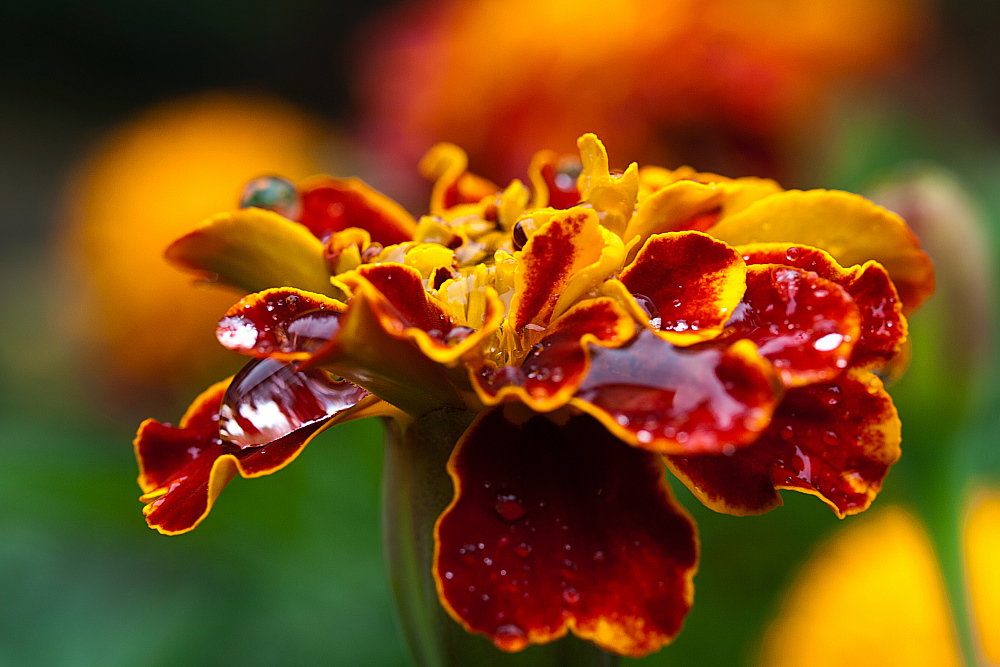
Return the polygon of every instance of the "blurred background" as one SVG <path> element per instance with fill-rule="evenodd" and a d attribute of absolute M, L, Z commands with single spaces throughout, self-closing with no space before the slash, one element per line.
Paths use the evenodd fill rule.
<path fill-rule="evenodd" d="M 695 605 L 678 640 L 641 665 L 1000 665 L 1000 397 L 996 391 L 996 263 L 1000 249 L 1000 5 L 969 0 L 768 0 L 371 2 L 39 0 L 0 5 L 0 455 L 0 665 L 407 665 L 383 572 L 378 516 L 381 433 L 378 422 L 352 423 L 324 433 L 291 467 L 272 477 L 235 481 L 197 532 L 170 539 L 148 529 L 142 520 L 131 440 L 141 418 L 176 419 L 199 390 L 241 364 L 214 344 L 214 322 L 239 295 L 196 284 L 163 263 L 162 248 L 211 214 L 235 207 L 242 184 L 258 175 L 358 175 L 420 214 L 430 187 L 416 177 L 416 160 L 434 141 L 452 140 L 469 150 L 471 169 L 498 182 L 521 176 L 536 148 L 570 151 L 581 132 L 597 131 L 620 169 L 630 162 L 777 178 L 787 188 L 829 187 L 861 192 L 904 215 L 936 262 L 939 292 L 911 322 L 914 362 L 892 389 L 903 423 L 903 456 L 870 512 L 840 522 L 816 499 L 788 493 L 785 506 L 760 518 L 732 518 L 707 512 L 680 484 L 675 492 L 697 519 L 704 544 Z"/>

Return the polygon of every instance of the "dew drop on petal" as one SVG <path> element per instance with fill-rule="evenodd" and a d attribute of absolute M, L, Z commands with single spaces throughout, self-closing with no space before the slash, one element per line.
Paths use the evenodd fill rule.
<path fill-rule="evenodd" d="M 273 176 L 266 176 L 253 179 L 246 184 L 241 193 L 239 203 L 240 208 L 255 207 L 272 211 L 292 220 L 297 220 L 301 212 L 301 204 L 295 184 L 284 178 Z"/>
<path fill-rule="evenodd" d="M 562 594 L 563 599 L 567 604 L 571 605 L 575 605 L 579 603 L 581 597 L 579 592 L 575 588 L 569 587 L 564 590 Z"/>
<path fill-rule="evenodd" d="M 500 516 L 509 521 L 515 521 L 523 517 L 526 513 L 526 509 L 522 501 L 514 494 L 502 493 L 497 495 L 497 499 L 494 507 Z"/>

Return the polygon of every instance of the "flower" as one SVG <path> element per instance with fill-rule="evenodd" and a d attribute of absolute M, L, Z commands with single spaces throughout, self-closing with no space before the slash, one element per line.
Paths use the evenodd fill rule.
<path fill-rule="evenodd" d="M 197 386 L 230 364 L 211 336 L 211 325 L 235 297 L 227 291 L 200 289 L 162 260 L 162 248 L 198 220 L 235 204 L 243 182 L 269 169 L 297 178 L 314 173 L 317 164 L 309 155 L 325 134 L 321 125 L 288 104 L 258 96 L 241 96 L 213 93 L 157 105 L 112 131 L 79 166 L 68 190 L 67 226 L 60 238 L 58 266 L 70 269 L 67 281 L 69 331 L 82 333 L 89 343 L 81 348 L 97 352 L 92 366 L 130 389 L 189 391 L 193 377 L 210 370 L 193 384 Z"/>
<path fill-rule="evenodd" d="M 876 372 L 894 368 L 906 335 L 906 317 L 933 291 L 933 268 L 901 218 L 855 195 L 824 191 L 784 191 L 772 181 L 630 165 L 623 173 L 611 173 L 604 146 L 592 133 L 579 138 L 580 163 L 543 151 L 529 168 L 531 189 L 515 179 L 505 190 L 467 171 L 465 154 L 449 143 L 433 148 L 419 166 L 435 180 L 429 213 L 417 221 L 390 200 L 353 179 L 316 178 L 301 185 L 298 222 L 258 207 L 220 214 L 167 248 L 168 259 L 251 292 L 224 315 L 216 331 L 221 344 L 252 359 L 236 377 L 215 385 L 197 398 L 177 427 L 147 419 L 135 438 L 147 523 L 165 534 L 194 529 L 231 478 L 262 476 L 286 466 L 319 431 L 346 420 L 375 415 L 393 419 L 402 431 L 446 413 L 464 429 L 446 465 L 453 484 L 434 524 L 431 572 L 439 604 L 467 631 L 485 635 L 507 652 L 551 641 L 570 631 L 606 650 L 637 657 L 658 649 L 677 635 L 692 601 L 698 548 L 694 524 L 670 492 L 663 463 L 709 507 L 732 515 L 760 514 L 781 504 L 781 488 L 815 494 L 841 517 L 867 509 L 899 454 L 900 423 Z"/>
<path fill-rule="evenodd" d="M 611 3 L 595 0 L 532 2 L 528 0 L 440 0 L 412 5 L 382 19 L 372 32 L 357 89 L 366 111 L 364 129 L 374 150 L 404 176 L 428 144 L 444 140 L 463 146 L 475 164 L 496 178 L 515 176 L 539 146 L 571 151 L 573 138 L 589 129 L 626 154 L 657 164 L 693 161 L 732 173 L 785 173 L 795 159 L 788 145 L 802 149 L 804 137 L 822 135 L 820 124 L 832 93 L 846 82 L 856 85 L 875 80 L 914 52 L 923 38 L 929 12 L 912 0 L 797 0 L 783 3 L 740 0 L 633 0 Z"/>
<path fill-rule="evenodd" d="M 814 667 L 849 663 L 863 665 L 963 665 L 951 615 L 970 614 L 980 654 L 975 664 L 1000 661 L 1000 579 L 994 566 L 1000 556 L 1000 494 L 994 489 L 975 498 L 965 519 L 964 540 L 967 586 L 971 601 L 969 608 L 949 604 L 933 544 L 925 528 L 913 514 L 899 506 L 888 506 L 858 523 L 844 527 L 806 563 L 787 595 L 781 613 L 766 634 L 761 665 L 807 665 Z M 806 654 L 788 648 L 803 645 L 813 648 Z"/>

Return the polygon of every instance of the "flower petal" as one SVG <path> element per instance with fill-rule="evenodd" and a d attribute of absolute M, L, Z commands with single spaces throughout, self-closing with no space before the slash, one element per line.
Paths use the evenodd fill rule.
<path fill-rule="evenodd" d="M 686 179 L 670 183 L 639 202 L 623 237 L 627 242 L 638 236 L 640 247 L 652 235 L 693 229 L 703 231 L 715 224 L 723 201 L 723 191 L 714 184 L 701 183 L 693 180 Z"/>
<path fill-rule="evenodd" d="M 741 212 L 722 219 L 709 230 L 710 234 L 732 245 L 762 242 L 783 242 L 817 247 L 829 252 L 841 266 L 850 266 L 872 260 L 879 262 L 888 272 L 904 305 L 904 313 L 913 313 L 934 291 L 934 271 L 930 259 L 920 248 L 919 242 L 900 217 L 857 195 L 834 191 L 813 190 L 784 192 L 761 199 Z"/>
<path fill-rule="evenodd" d="M 465 151 L 453 144 L 444 142 L 433 146 L 421 160 L 418 166 L 419 171 L 424 177 L 434 181 L 429 210 L 432 215 L 441 213 L 454 206 L 466 203 L 477 203 L 485 197 L 499 193 L 500 188 L 486 179 L 467 172 L 468 159 Z"/>
<path fill-rule="evenodd" d="M 206 517 L 222 489 L 238 474 L 250 478 L 272 473 L 290 463 L 316 434 L 335 423 L 384 413 L 377 398 L 346 382 L 334 382 L 320 370 L 299 374 L 277 360 L 254 360 L 233 379 L 215 384 L 195 400 L 177 427 L 148 419 L 140 426 L 134 444 L 140 471 L 139 481 L 147 524 L 165 534 L 177 534 L 191 531 Z M 246 429 L 240 439 L 224 440 L 220 428 L 220 413 L 231 432 L 237 423 Z M 270 438 L 262 436 L 264 421 Z M 240 415 L 239 422 L 233 419 L 233 413 Z"/>
<path fill-rule="evenodd" d="M 568 630 L 608 651 L 639 657 L 656 650 L 674 639 L 691 605 L 698 547 L 694 524 L 670 492 L 659 456 L 623 445 L 587 415 L 571 417 L 561 426 L 537 415 L 518 425 L 506 419 L 502 407 L 480 415 L 462 438 L 447 464 L 455 486 L 455 498 L 436 523 L 434 575 L 442 605 L 467 631 L 488 635 L 501 650 L 517 651 L 533 643 L 545 643 L 563 636 Z"/>
<path fill-rule="evenodd" d="M 900 422 L 891 399 L 875 376 L 868 372 L 852 369 L 832 382 L 795 389 L 789 392 L 775 413 L 770 426 L 756 443 L 729 456 L 667 457 L 668 466 L 706 506 L 723 513 L 738 515 L 762 514 L 781 504 L 779 489 L 795 490 L 819 496 L 840 518 L 865 510 L 876 496 L 890 467 L 900 456 Z"/>
<path fill-rule="evenodd" d="M 217 325 L 216 336 L 222 345 L 233 351 L 261 358 L 267 357 L 288 361 L 305 359 L 334 335 L 339 328 L 339 316 L 346 308 L 345 304 L 325 296 L 288 288 L 275 288 L 246 296 L 229 309 Z"/>
<path fill-rule="evenodd" d="M 642 304 L 651 310 L 649 315 L 663 339 L 678 345 L 687 345 L 712 338 L 720 333 L 743 296 L 746 286 L 746 265 L 736 250 L 700 232 L 679 232 L 652 236 L 643 246 L 636 258 L 618 277 L 633 295 L 642 295 Z"/>
<path fill-rule="evenodd" d="M 336 294 L 329 282 L 330 274 L 324 257 L 323 244 L 304 226 L 264 209 L 248 208 L 213 216 L 193 231 L 173 242 L 165 251 L 165 257 L 180 268 L 201 273 L 210 282 L 219 282 L 250 293 L 274 287 L 289 286 L 332 296 Z"/>
<path fill-rule="evenodd" d="M 368 231 L 373 241 L 386 245 L 410 242 L 416 229 L 416 221 L 403 207 L 356 178 L 340 179 L 324 176 L 312 179 L 301 187 L 302 212 L 299 219 L 317 238 L 324 240 L 334 233 L 350 228 L 360 228 Z"/>
<path fill-rule="evenodd" d="M 529 178 L 534 194 L 531 207 L 535 209 L 550 207 L 556 209 L 568 209 L 580 203 L 582 199 L 577 188 L 577 179 L 582 169 L 582 164 L 577 156 L 562 156 L 550 150 L 544 150 L 536 153 L 532 159 L 528 169 Z"/>
<path fill-rule="evenodd" d="M 510 398 L 521 401 L 537 412 L 548 412 L 562 406 L 574 395 L 587 372 L 589 364 L 589 343 L 596 343 L 606 347 L 614 347 L 625 343 L 635 335 L 636 324 L 631 315 L 610 298 L 604 297 L 579 303 L 552 324 L 546 331 L 546 335 L 531 351 L 519 367 L 483 368 L 470 373 L 474 388 L 485 405 L 494 405 Z"/>
<path fill-rule="evenodd" d="M 884 366 L 896 358 L 907 335 L 907 322 L 902 313 L 902 304 L 885 268 L 873 261 L 847 269 L 843 268 L 826 252 L 817 248 L 784 243 L 759 243 L 737 247 L 747 264 L 780 264 L 815 272 L 822 278 L 835 282 L 846 290 L 858 306 L 861 315 L 860 335 L 850 360 L 850 366 L 870 369 Z"/>
<path fill-rule="evenodd" d="M 594 416 L 613 434 L 632 445 L 653 451 L 678 454 L 718 453 L 751 444 L 767 426 L 781 391 L 770 364 L 761 358 L 750 341 L 740 341 L 725 349 L 708 348 L 697 350 L 678 348 L 656 336 L 651 330 L 643 329 L 631 343 L 613 350 L 590 344 L 590 370 L 570 404 Z"/>
<path fill-rule="evenodd" d="M 363 387 L 399 408 L 418 415 L 446 405 L 479 408 L 479 402 L 470 386 L 467 374 L 458 361 L 495 332 L 504 316 L 503 305 L 490 287 L 485 290 L 485 305 L 479 330 L 454 324 L 446 309 L 425 292 L 421 275 L 415 268 L 393 263 L 362 266 L 337 278 L 353 294 L 348 310 L 339 318 L 339 332 L 322 347 L 314 352 L 305 365 L 323 366 Z"/>
<path fill-rule="evenodd" d="M 598 211 L 603 213 L 602 224 L 619 236 L 623 235 L 635 209 L 639 185 L 637 164 L 632 162 L 622 175 L 614 175 L 610 172 L 607 152 L 602 142 L 592 132 L 581 136 L 577 142 L 583 167 L 577 184 L 582 200 L 590 204 Z"/>
<path fill-rule="evenodd" d="M 602 227 L 594 210 L 577 207 L 554 215 L 529 239 L 523 248 L 515 274 L 515 291 L 511 304 L 508 320 L 516 332 L 530 324 L 544 327 L 552 316 L 557 316 L 572 306 L 575 301 L 618 269 L 624 258 L 624 245 L 616 235 Z"/>
<path fill-rule="evenodd" d="M 841 373 L 847 366 L 855 345 L 860 336 L 860 312 L 850 295 L 840 286 L 813 273 L 779 265 L 768 264 L 747 266 L 746 294 L 727 325 L 726 331 L 710 344 L 715 345 L 737 339 L 749 339 L 757 345 L 759 354 L 773 364 L 786 387 L 795 387 L 831 379 Z"/>

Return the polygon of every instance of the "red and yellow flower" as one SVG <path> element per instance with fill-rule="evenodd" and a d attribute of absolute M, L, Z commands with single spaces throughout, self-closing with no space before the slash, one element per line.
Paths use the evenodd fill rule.
<path fill-rule="evenodd" d="M 771 181 L 632 165 L 622 173 L 610 171 L 605 149 L 593 134 L 579 139 L 580 162 L 543 151 L 530 165 L 530 188 L 516 180 L 503 189 L 466 171 L 465 155 L 453 145 L 438 145 L 425 157 L 420 170 L 436 179 L 429 214 L 418 219 L 358 181 L 321 177 L 300 185 L 297 221 L 258 207 L 220 214 L 169 247 L 167 258 L 249 292 L 217 325 L 221 344 L 251 358 L 241 372 L 202 393 L 176 427 L 147 419 L 135 439 L 147 523 L 165 534 L 183 533 L 198 525 L 231 478 L 265 475 L 288 465 L 317 433 L 339 422 L 374 415 L 389 418 L 391 430 L 410 444 L 409 486 L 432 485 L 419 462 L 428 433 L 447 439 L 443 423 L 457 424 L 446 467 L 452 483 L 442 498 L 409 490 L 411 515 L 430 512 L 437 519 L 423 541 L 436 600 L 458 624 L 509 652 L 553 641 L 569 631 L 607 651 L 641 657 L 674 639 L 691 604 L 698 553 L 695 525 L 668 489 L 665 465 L 711 509 L 735 515 L 760 514 L 778 506 L 783 488 L 816 495 L 840 517 L 866 510 L 900 452 L 900 422 L 878 375 L 899 366 L 907 318 L 933 291 L 933 268 L 901 218 L 853 194 L 828 191 L 785 191 Z"/>

